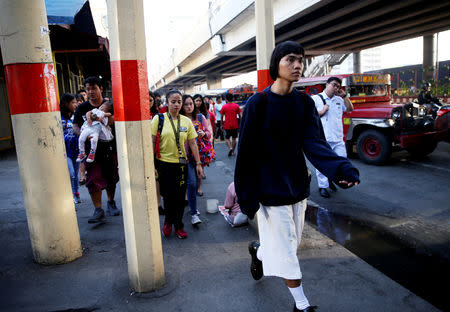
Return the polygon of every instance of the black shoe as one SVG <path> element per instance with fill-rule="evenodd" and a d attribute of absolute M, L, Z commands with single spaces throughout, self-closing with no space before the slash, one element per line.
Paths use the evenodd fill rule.
<path fill-rule="evenodd" d="M 120 214 L 120 210 L 118 209 L 114 200 L 107 202 L 107 206 L 106 211 L 108 215 L 113 216 L 119 216 Z"/>
<path fill-rule="evenodd" d="M 162 206 L 160 205 L 159 207 L 158 205 L 158 209 L 159 215 L 165 215 L 165 212 Z"/>
<path fill-rule="evenodd" d="M 92 216 L 88 219 L 88 223 L 97 223 L 103 220 L 101 219 L 104 219 L 105 215 L 105 214 L 102 208 L 96 207 Z"/>
<path fill-rule="evenodd" d="M 252 277 L 256 280 L 258 280 L 262 278 L 263 274 L 262 262 L 257 258 L 257 251 L 260 245 L 257 241 L 254 241 L 250 243 L 248 247 L 250 255 L 251 255 L 252 259 L 250 268 Z"/>
<path fill-rule="evenodd" d="M 335 192 L 337 192 L 337 188 L 334 183 L 330 180 L 329 181 L 329 188 Z"/>
<path fill-rule="evenodd" d="M 330 196 L 330 195 L 326 189 L 324 188 L 319 188 L 319 192 L 321 196 L 325 198 L 329 198 Z"/>
<path fill-rule="evenodd" d="M 228 157 L 231 157 L 233 153 L 233 150 L 229 150 Z"/>
<path fill-rule="evenodd" d="M 315 306 L 310 306 L 302 310 L 297 309 L 295 303 L 294 306 L 293 312 L 313 312 L 319 307 Z"/>

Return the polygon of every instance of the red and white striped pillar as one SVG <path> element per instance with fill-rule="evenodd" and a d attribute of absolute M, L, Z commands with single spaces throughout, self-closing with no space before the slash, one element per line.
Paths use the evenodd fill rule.
<path fill-rule="evenodd" d="M 46 12 L 44 0 L 0 0 L 0 23 L 1 35 L 0 40 L 6 79 L 14 134 L 28 224 L 33 252 L 36 262 L 43 264 L 55 264 L 69 262 L 81 256 L 82 252 L 78 227 L 70 182 L 56 89 L 56 81 L 52 58 Z"/>
<path fill-rule="evenodd" d="M 110 40 L 111 62 L 111 67 L 116 134 L 118 152 L 121 193 L 130 286 L 135 292 L 147 292 L 163 287 L 165 283 L 165 278 L 155 181 L 155 175 L 153 159 L 152 134 L 151 130 L 146 55 L 146 41 L 144 27 L 143 5 L 142 0 L 108 0 L 108 19 Z"/>
<path fill-rule="evenodd" d="M 262 91 L 268 86 L 273 83 L 269 73 L 270 61 L 271 54 L 275 46 L 272 0 L 255 0 L 256 33 L 256 44 L 257 66 L 258 93 Z"/>

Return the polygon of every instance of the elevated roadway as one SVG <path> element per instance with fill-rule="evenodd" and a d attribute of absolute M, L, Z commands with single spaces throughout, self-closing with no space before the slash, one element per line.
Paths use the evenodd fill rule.
<path fill-rule="evenodd" d="M 305 47 L 307 56 L 338 53 L 350 53 L 385 44 L 420 36 L 429 35 L 450 29 L 450 1 L 425 0 L 392 1 L 386 0 L 273 0 L 275 36 L 276 43 L 287 40 L 299 41 Z M 215 12 L 210 13 L 209 18 L 202 18 L 185 37 L 184 41 L 173 52 L 165 63 L 161 65 L 159 73 L 149 78 L 150 89 L 163 91 L 172 88 L 180 88 L 189 89 L 206 82 L 211 89 L 220 87 L 220 79 L 256 70 L 256 60 L 255 41 L 256 25 L 253 0 L 230 0 L 224 4 Z"/>

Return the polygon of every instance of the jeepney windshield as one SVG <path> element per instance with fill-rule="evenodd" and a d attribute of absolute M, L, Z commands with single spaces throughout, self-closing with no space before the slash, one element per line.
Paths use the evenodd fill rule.
<path fill-rule="evenodd" d="M 387 85 L 390 85 L 390 74 L 352 74 L 346 81 L 347 90 L 350 94 L 350 96 L 358 97 L 375 96 L 383 96 L 387 95 L 388 89 Z"/>
<path fill-rule="evenodd" d="M 359 85 L 355 86 L 348 86 L 349 90 L 350 96 L 356 97 L 371 96 L 382 96 L 387 95 L 387 86 L 385 85 Z"/>

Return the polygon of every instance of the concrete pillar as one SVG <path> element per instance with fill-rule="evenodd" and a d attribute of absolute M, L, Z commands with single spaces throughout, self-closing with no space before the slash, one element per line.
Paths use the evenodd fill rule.
<path fill-rule="evenodd" d="M 435 56 L 435 52 L 437 48 L 437 45 L 436 34 L 432 34 L 434 35 L 429 35 L 423 36 L 423 75 L 422 79 L 429 82 L 433 79 L 433 77 L 435 66 L 436 59 Z"/>
<path fill-rule="evenodd" d="M 269 74 L 270 60 L 271 54 L 275 46 L 272 0 L 255 0 L 256 35 L 256 45 L 257 65 L 257 69 L 258 91 L 262 91 L 273 82 Z"/>
<path fill-rule="evenodd" d="M 353 53 L 353 72 L 356 73 L 361 73 L 361 51 L 358 51 Z"/>
<path fill-rule="evenodd" d="M 183 87 L 184 94 L 193 95 L 194 95 L 195 91 L 195 87 L 194 84 L 190 83 L 188 84 L 184 84 Z"/>
<path fill-rule="evenodd" d="M 220 75 L 207 75 L 206 80 L 207 85 L 207 89 L 210 90 L 218 89 L 222 88 L 222 76 Z"/>
<path fill-rule="evenodd" d="M 32 248 L 35 261 L 41 264 L 55 264 L 69 262 L 81 256 L 82 252 L 79 233 L 69 175 L 57 96 L 55 72 L 53 66 L 46 12 L 44 0 L 0 0 L 0 25 L 1 33 L 0 40 L 14 134 Z"/>
<path fill-rule="evenodd" d="M 119 170 L 129 279 L 131 288 L 137 292 L 147 292 L 163 287 L 165 283 L 165 278 L 158 210 L 156 195 L 152 142 L 149 102 L 143 8 L 142 0 L 108 0 L 108 19 L 110 39 L 112 85 L 115 114 L 116 137 L 118 150 Z"/>

